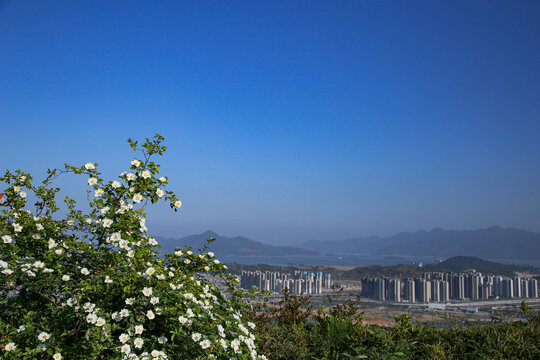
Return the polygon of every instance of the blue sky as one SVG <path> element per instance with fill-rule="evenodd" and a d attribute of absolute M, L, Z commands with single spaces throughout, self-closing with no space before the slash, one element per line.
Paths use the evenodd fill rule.
<path fill-rule="evenodd" d="M 435 228 L 468 229 L 496 225 L 540 231 L 540 2 L 456 1 L 289 1 L 285 2 L 221 1 L 46 1 L 0 0 L 0 123 L 2 128 L 0 170 L 23 168 L 37 175 L 65 163 L 99 162 L 107 175 L 114 176 L 126 168 L 132 156 L 125 140 L 129 137 L 141 139 L 159 132 L 165 136 L 170 150 L 162 160 L 164 173 L 185 205 L 180 213 L 171 213 L 161 206 L 151 210 L 148 225 L 155 234 L 176 237 L 212 229 L 225 235 L 244 235 L 270 243 L 297 243 L 310 239 L 334 239 Z M 65 179 L 62 183 L 68 191 L 81 192 L 81 182 Z"/>

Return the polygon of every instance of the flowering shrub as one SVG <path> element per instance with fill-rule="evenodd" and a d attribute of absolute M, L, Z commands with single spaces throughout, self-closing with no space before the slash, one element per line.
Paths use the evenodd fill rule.
<path fill-rule="evenodd" d="M 19 170 L 7 173 L 0 179 L 6 186 L 0 210 L 0 358 L 9 359 L 265 359 L 256 352 L 252 330 L 254 325 L 241 319 L 242 301 L 234 288 L 235 278 L 226 273 L 226 266 L 215 259 L 213 253 L 193 252 L 188 247 L 162 257 L 158 256 L 159 243 L 146 232 L 144 204 L 166 201 L 176 211 L 182 204 L 173 193 L 165 190 L 168 181 L 166 177 L 159 177 L 159 165 L 153 162 L 152 158 L 165 152 L 162 135 L 156 135 L 153 140 L 147 140 L 140 148 L 136 141 L 128 140 L 133 150 L 142 152 L 142 158 L 132 160 L 128 171 L 122 172 L 117 180 L 107 181 L 101 177 L 96 164 L 90 163 L 77 167 L 66 164 L 64 170 L 48 171 L 48 177 L 39 185 L 35 185 L 32 176 Z M 54 199 L 59 189 L 51 187 L 54 179 L 65 172 L 88 177 L 89 213 L 77 209 L 74 199 L 66 198 L 67 211 L 61 212 Z M 228 287 L 219 289 L 210 278 L 219 279 Z M 35 201 L 35 207 L 30 210 L 28 202 L 31 196 Z"/>

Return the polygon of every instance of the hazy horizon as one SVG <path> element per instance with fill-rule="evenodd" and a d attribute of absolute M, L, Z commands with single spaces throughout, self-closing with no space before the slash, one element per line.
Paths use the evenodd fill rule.
<path fill-rule="evenodd" d="M 96 161 L 106 177 L 112 178 L 128 168 L 133 155 L 125 139 L 143 140 L 161 132 L 169 149 L 163 158 L 157 159 L 170 182 L 168 189 L 175 191 L 185 205 L 175 214 L 165 205 L 150 209 L 147 225 L 156 236 L 179 237 L 211 229 L 226 236 L 242 235 L 270 244 L 296 244 L 309 240 L 342 239 L 439 228 L 463 230 L 497 226 L 540 232 L 540 28 L 540 1 L 506 2 L 312 2 L 260 3 L 242 2 L 54 1 L 9 0 L 0 2 L 0 125 L 2 130 L 0 171 L 23 168 L 39 179 L 50 168 Z M 85 183 L 68 177 L 59 183 L 79 200 L 85 202 Z"/>
<path fill-rule="evenodd" d="M 190 233 L 183 231 L 178 233 L 182 235 L 175 235 L 175 233 L 171 233 L 171 235 L 164 235 L 160 234 L 158 229 L 153 230 L 153 236 L 171 239 L 179 239 L 187 236 L 204 234 L 209 231 L 217 234 L 221 236 L 230 238 L 240 236 L 272 245 L 279 245 L 283 246 L 286 245 L 297 246 L 311 240 L 318 241 L 334 241 L 365 238 L 376 236 L 382 238 L 405 233 L 430 232 L 438 229 L 448 231 L 468 231 L 481 230 L 496 227 L 506 230 L 513 229 L 527 231 L 535 233 L 540 233 L 532 230 L 509 227 L 503 227 L 495 225 L 477 228 L 455 229 L 437 227 L 429 229 L 408 230 L 393 232 L 386 234 L 370 234 L 346 237 L 340 237 L 334 236 L 327 238 L 313 238 L 302 240 L 298 239 L 295 241 L 289 241 L 285 240 L 280 242 L 279 240 L 275 241 L 269 240 L 270 238 L 267 233 L 263 233 L 260 235 L 268 240 L 262 240 L 261 238 L 233 232 L 227 233 L 221 232 L 211 228 L 201 231 L 195 231 Z"/>

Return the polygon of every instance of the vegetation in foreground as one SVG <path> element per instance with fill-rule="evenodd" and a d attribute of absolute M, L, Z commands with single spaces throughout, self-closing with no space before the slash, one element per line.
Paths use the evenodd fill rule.
<path fill-rule="evenodd" d="M 136 141 L 129 140 L 131 148 L 143 156 L 132 160 L 129 167 L 112 181 L 102 178 L 95 162 L 76 167 L 66 164 L 64 170 L 50 170 L 41 185 L 35 183 L 31 175 L 21 171 L 7 172 L 0 179 L 4 193 L 0 194 L 0 310 L 0 359 L 54 360 L 93 359 L 141 360 L 190 359 L 266 359 L 256 353 L 252 325 L 239 317 L 244 305 L 243 299 L 235 289 L 235 279 L 226 272 L 227 268 L 209 252 L 195 252 L 188 248 L 160 256 L 158 242 L 147 234 L 145 205 L 163 201 L 176 211 L 182 204 L 173 193 L 165 190 L 169 179 L 159 175 L 159 165 L 152 160 L 166 151 L 161 134 L 147 140 L 139 147 Z M 74 200 L 66 196 L 64 212 L 54 198 L 61 189 L 51 187 L 56 177 L 67 173 L 85 177 L 88 185 L 88 206 L 78 209 Z M 220 279 L 229 287 L 228 295 L 208 281 L 210 276 Z"/>
<path fill-rule="evenodd" d="M 407 315 L 396 316 L 396 326 L 388 328 L 375 325 L 362 325 L 362 314 L 354 302 L 336 305 L 314 312 L 308 297 L 287 294 L 276 307 L 271 308 L 263 304 L 254 307 L 248 315 L 256 325 L 259 350 L 272 360 L 299 359 L 327 360 L 336 359 L 502 359 L 540 359 L 540 313 L 533 314 L 530 308 L 523 304 L 520 311 L 526 315 L 527 321 L 514 321 L 510 319 L 495 319 L 488 325 L 471 323 L 465 326 L 458 325 L 449 318 L 443 327 L 413 323 Z"/>

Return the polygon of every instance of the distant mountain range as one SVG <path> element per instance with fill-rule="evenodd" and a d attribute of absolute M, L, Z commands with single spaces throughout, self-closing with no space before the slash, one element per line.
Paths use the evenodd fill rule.
<path fill-rule="evenodd" d="M 392 236 L 384 237 L 376 236 L 352 239 L 331 241 L 309 241 L 296 247 L 288 246 L 274 246 L 241 236 L 230 237 L 222 236 L 212 231 L 208 231 L 201 234 L 187 236 L 179 239 L 161 238 L 159 240 L 164 252 L 173 252 L 175 248 L 189 245 L 196 249 L 202 248 L 206 243 L 206 239 L 215 237 L 216 241 L 210 244 L 210 248 L 218 256 L 273 256 L 277 257 L 296 256 L 321 256 L 325 254 L 346 255 L 355 254 L 385 256 L 401 256 L 447 258 L 466 255 L 485 259 L 526 263 L 531 260 L 537 263 L 540 258 L 540 233 L 536 233 L 517 229 L 504 229 L 500 227 L 492 227 L 483 229 L 459 231 L 451 230 L 435 229 L 431 231 L 424 231 L 401 233 Z"/>
<path fill-rule="evenodd" d="M 311 250 L 300 248 L 284 246 L 274 246 L 262 243 L 242 236 L 230 237 L 222 236 L 212 231 L 207 231 L 201 234 L 187 236 L 179 239 L 159 238 L 157 239 L 162 247 L 162 251 L 168 253 L 174 252 L 175 248 L 182 247 L 186 245 L 191 246 L 195 249 L 203 248 L 207 243 L 206 239 L 213 238 L 217 240 L 209 245 L 210 249 L 218 256 L 274 256 L 278 257 L 295 256 L 318 256 L 322 254 Z"/>
<path fill-rule="evenodd" d="M 334 241 L 309 241 L 299 246 L 300 247 L 324 253 L 345 254 L 364 254 L 394 256 L 429 256 L 446 258 L 463 255 L 492 259 L 523 261 L 540 259 L 540 234 L 518 229 L 505 229 L 495 226 L 482 229 L 460 231 L 437 229 L 428 232 L 424 231 L 401 233 L 387 237 L 380 237 L 376 236 Z"/>

